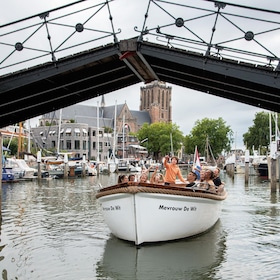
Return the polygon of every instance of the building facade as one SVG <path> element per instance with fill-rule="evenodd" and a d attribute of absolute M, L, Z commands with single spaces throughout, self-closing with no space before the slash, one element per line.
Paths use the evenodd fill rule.
<path fill-rule="evenodd" d="M 113 142 L 113 135 L 110 133 L 105 133 L 103 128 L 90 127 L 88 124 L 78 123 L 64 123 L 59 127 L 58 125 L 46 126 L 40 126 L 36 128 L 32 128 L 32 133 L 33 145 L 36 145 L 40 149 L 46 150 L 53 153 L 72 153 L 71 157 L 76 158 L 81 158 L 84 156 L 89 160 L 93 160 L 106 161 L 109 155 L 112 151 L 111 143 Z"/>
<path fill-rule="evenodd" d="M 80 157 L 85 156 L 89 160 L 93 160 L 106 161 L 114 150 L 118 157 L 126 157 L 135 156 L 135 150 L 128 148 L 132 145 L 138 144 L 138 140 L 133 136 L 130 135 L 131 132 L 135 133 L 141 128 L 144 123 L 167 122 L 172 122 L 171 113 L 171 87 L 167 87 L 165 83 L 155 81 L 140 89 L 140 111 L 130 110 L 126 103 L 113 106 L 106 106 L 105 99 L 103 95 L 100 105 L 92 106 L 77 104 L 52 112 L 43 115 L 39 122 L 39 126 L 32 129 L 32 135 L 35 144 L 39 148 L 54 151 L 72 152 L 73 157 Z"/>

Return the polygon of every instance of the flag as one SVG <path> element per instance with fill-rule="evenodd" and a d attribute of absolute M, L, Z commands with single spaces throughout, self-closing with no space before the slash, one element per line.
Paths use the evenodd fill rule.
<path fill-rule="evenodd" d="M 199 155 L 198 150 L 196 145 L 195 150 L 193 164 L 193 171 L 196 173 L 198 181 L 200 178 L 200 173 L 201 167 Z"/>

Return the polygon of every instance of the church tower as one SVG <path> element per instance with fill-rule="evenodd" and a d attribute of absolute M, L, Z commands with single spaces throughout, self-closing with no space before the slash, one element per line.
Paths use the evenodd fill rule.
<path fill-rule="evenodd" d="M 165 82 L 155 81 L 148 84 L 144 87 L 140 87 L 140 111 L 148 111 L 150 115 L 151 121 L 152 123 L 159 122 L 172 122 L 172 115 L 171 98 L 172 88 L 166 86 Z"/>

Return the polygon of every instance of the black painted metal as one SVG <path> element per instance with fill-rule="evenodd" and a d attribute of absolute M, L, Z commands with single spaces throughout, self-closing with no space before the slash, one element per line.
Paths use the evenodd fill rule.
<path fill-rule="evenodd" d="M 224 37 L 222 41 L 215 40 L 218 19 L 222 17 L 232 24 L 236 16 L 245 20 L 245 15 L 234 15 L 224 11 L 229 5 L 247 10 L 252 8 L 230 4 L 225 5 L 215 0 L 215 9 L 196 7 L 184 4 L 179 4 L 175 1 L 168 1 L 150 0 L 148 5 L 142 30 L 134 30 L 139 33 L 136 37 L 118 42 L 109 7 L 112 1 L 104 1 L 92 7 L 94 15 L 103 9 L 108 7 L 111 30 L 98 30 L 102 35 L 98 37 L 91 36 L 91 42 L 109 37 L 113 38 L 113 42 L 69 56 L 59 58 L 59 54 L 62 50 L 65 42 L 72 36 L 92 30 L 88 25 L 76 22 L 72 24 L 73 30 L 70 37 L 63 38 L 59 46 L 54 46 L 52 39 L 53 34 L 47 28 L 47 36 L 50 50 L 46 52 L 40 50 L 44 56 L 50 57 L 49 62 L 27 69 L 0 76 L 0 127 L 18 122 L 104 94 L 141 82 L 145 83 L 157 79 L 173 84 L 205 92 L 209 94 L 240 102 L 280 113 L 280 101 L 279 94 L 280 84 L 278 68 L 279 58 L 275 54 L 275 50 L 270 50 L 257 38 L 264 33 L 268 33 L 280 25 L 277 21 L 267 21 L 269 25 L 268 30 L 259 33 L 248 30 L 241 30 L 243 35 L 231 41 L 242 40 L 246 42 L 254 43 L 265 51 L 257 53 L 251 50 L 233 48 L 227 45 L 230 41 Z M 189 19 L 172 16 L 170 23 L 152 26 L 149 22 L 149 10 L 153 4 L 160 8 L 163 12 L 171 16 L 172 5 L 176 5 L 183 9 L 199 11 L 202 15 L 192 18 L 192 13 Z M 191 22 L 214 16 L 210 39 L 206 40 L 196 33 L 195 28 L 189 29 Z M 6 62 L 16 53 L 24 53 L 27 44 L 23 42 L 15 42 L 11 51 L 4 59 L 0 58 L 0 71 L 10 67 Z M 35 26 L 48 26 L 55 23 L 55 19 L 47 19 L 49 13 L 41 13 L 40 18 L 41 22 Z M 14 24 L 22 24 L 24 20 L 0 26 L 0 31 Z M 249 20 L 264 22 L 264 18 L 258 17 Z M 270 11 L 255 9 L 258 13 L 263 12 L 267 15 Z M 0 37 L 0 41 L 6 36 L 4 32 Z M 78 1 L 76 4 L 80 4 L 87 1 Z M 273 14 L 279 15 L 279 13 L 271 10 Z M 169 6 L 170 11 L 163 6 Z M 213 5 L 212 1 L 200 1 L 208 2 Z"/>

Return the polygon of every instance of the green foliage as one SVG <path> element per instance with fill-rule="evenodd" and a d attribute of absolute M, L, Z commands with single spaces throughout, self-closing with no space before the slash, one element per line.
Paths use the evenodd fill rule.
<path fill-rule="evenodd" d="M 113 129 L 110 127 L 105 126 L 103 127 L 104 129 L 104 133 L 113 133 Z"/>
<path fill-rule="evenodd" d="M 197 120 L 190 134 L 185 136 L 184 143 L 185 149 L 185 153 L 190 154 L 194 153 L 195 146 L 197 146 L 199 153 L 206 156 L 205 151 L 206 151 L 207 139 L 212 151 L 214 156 L 217 157 L 223 150 L 228 151 L 230 150 L 230 146 L 232 142 L 232 137 L 233 131 L 228 127 L 225 122 L 222 118 L 214 119 L 205 118 L 201 120 Z"/>
<path fill-rule="evenodd" d="M 8 147 L 11 151 L 11 152 L 8 153 L 11 155 L 12 155 L 16 156 L 18 151 L 18 140 L 17 138 L 13 138 L 11 141 L 10 145 L 9 144 L 9 143 L 10 141 L 9 139 L 3 139 L 3 146 Z M 9 147 L 7 146 L 9 145 L 10 146 Z"/>
<path fill-rule="evenodd" d="M 142 128 L 137 132 L 137 137 L 140 142 L 148 137 L 148 140 L 140 144 L 146 147 L 149 153 L 149 154 L 153 154 L 154 159 L 159 159 L 159 155 L 163 155 L 171 153 L 171 134 L 172 136 L 173 151 L 175 152 L 180 149 L 182 143 L 184 138 L 183 133 L 179 129 L 179 128 L 176 124 L 168 123 L 158 122 L 150 125 L 147 123 L 143 124 Z"/>
<path fill-rule="evenodd" d="M 270 142 L 270 138 L 269 135 L 270 135 L 269 128 L 269 113 L 262 111 L 264 112 L 259 112 L 255 114 L 255 119 L 253 120 L 253 124 L 243 136 L 243 141 L 246 146 L 251 152 L 255 149 L 259 149 L 262 154 L 265 154 L 268 150 Z M 272 118 L 272 135 L 275 135 L 275 123 Z M 278 127 L 279 125 L 279 120 L 278 122 Z"/>

